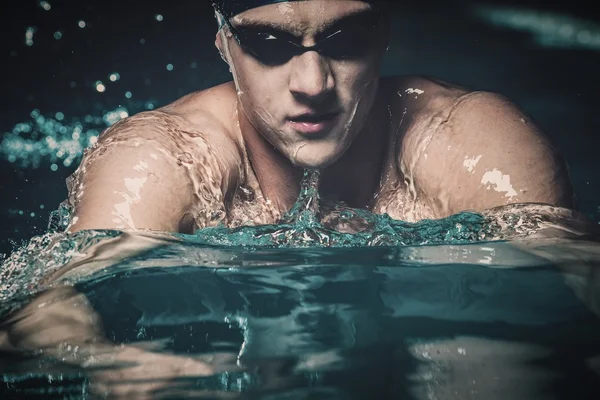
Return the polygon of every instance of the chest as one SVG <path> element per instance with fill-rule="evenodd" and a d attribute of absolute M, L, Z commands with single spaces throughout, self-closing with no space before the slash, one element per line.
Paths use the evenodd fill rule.
<path fill-rule="evenodd" d="M 393 179 L 382 177 L 381 184 L 372 196 L 366 208 L 376 214 L 387 214 L 395 219 L 414 222 L 424 219 L 436 218 L 435 213 L 425 200 L 412 191 L 408 183 L 398 177 Z M 269 200 L 264 197 L 259 188 L 246 185 L 242 185 L 238 189 L 229 208 L 227 225 L 231 228 L 247 225 L 275 224 L 281 218 L 282 214 Z M 327 201 L 332 202 L 331 196 Z M 327 214 L 322 217 L 327 218 Z"/>

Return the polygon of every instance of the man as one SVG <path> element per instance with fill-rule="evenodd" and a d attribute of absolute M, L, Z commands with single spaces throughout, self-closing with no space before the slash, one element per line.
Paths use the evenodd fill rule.
<path fill-rule="evenodd" d="M 511 203 L 538 202 L 573 208 L 573 197 L 564 161 L 537 127 L 521 110 L 497 94 L 478 92 L 419 77 L 379 77 L 379 67 L 388 42 L 386 15 L 381 1 L 337 0 L 282 1 L 274 0 L 221 0 L 214 3 L 220 25 L 215 44 L 230 68 L 235 81 L 189 95 L 159 110 L 140 113 L 117 123 L 101 135 L 96 146 L 88 151 L 69 183 L 70 201 L 74 208 L 70 231 L 89 229 L 146 229 L 187 233 L 222 222 L 230 225 L 275 223 L 297 199 L 303 168 L 322 169 L 321 195 L 326 199 L 411 221 L 443 217 L 467 209 L 484 210 Z M 212 375 L 220 363 L 159 353 L 131 345 L 118 346 L 105 339 L 99 321 L 86 299 L 68 288 L 58 288 L 43 294 L 7 322 L 0 334 L 0 350 L 44 349 L 46 355 L 65 356 L 59 343 L 69 343 L 83 355 L 67 362 L 78 364 L 88 359 L 127 364 L 121 369 L 92 370 L 91 379 L 96 390 L 125 398 L 161 389 L 174 377 Z M 99 262 L 153 245 L 152 240 L 126 235 L 98 245 L 76 264 Z"/>
<path fill-rule="evenodd" d="M 158 110 L 140 113 L 115 124 L 100 136 L 97 145 L 86 154 L 70 183 L 70 200 L 74 209 L 71 231 L 86 229 L 145 229 L 190 233 L 199 228 L 223 222 L 229 225 L 275 223 L 296 200 L 304 167 L 322 169 L 320 191 L 323 198 L 409 221 L 443 217 L 465 210 L 483 210 L 512 203 L 535 202 L 573 208 L 574 200 L 565 163 L 551 143 L 530 118 L 505 98 L 496 94 L 472 90 L 416 76 L 379 77 L 379 67 L 388 42 L 385 2 L 352 0 L 268 1 L 221 1 L 213 1 L 220 26 L 214 43 L 232 72 L 233 82 L 190 94 Z"/>

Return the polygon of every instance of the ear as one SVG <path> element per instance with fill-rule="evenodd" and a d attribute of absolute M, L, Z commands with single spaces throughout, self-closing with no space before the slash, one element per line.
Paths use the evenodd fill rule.
<path fill-rule="evenodd" d="M 219 52 L 220 55 L 224 62 L 228 64 L 229 66 L 229 62 L 227 59 L 225 55 L 224 45 L 222 39 L 222 32 L 220 29 L 216 34 L 215 42 L 215 46 Z"/>

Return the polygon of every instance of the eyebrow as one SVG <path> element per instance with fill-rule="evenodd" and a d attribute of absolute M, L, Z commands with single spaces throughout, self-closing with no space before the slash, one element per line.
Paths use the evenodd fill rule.
<path fill-rule="evenodd" d="M 267 21 L 249 20 L 236 24 L 231 21 L 230 22 L 235 29 L 252 29 L 270 31 L 280 33 L 295 35 L 301 32 L 299 25 L 295 24 L 290 27 L 289 23 L 281 23 L 273 21 Z M 373 8 L 365 8 L 347 14 L 332 20 L 326 21 L 323 28 L 319 33 L 321 33 L 329 31 L 337 26 L 344 24 L 354 19 L 371 15 L 375 12 Z"/>

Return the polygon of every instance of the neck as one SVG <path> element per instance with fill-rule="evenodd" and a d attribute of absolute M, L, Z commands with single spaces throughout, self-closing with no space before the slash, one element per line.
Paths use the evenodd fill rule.
<path fill-rule="evenodd" d="M 380 184 L 383 164 L 386 157 L 389 139 L 390 123 L 386 100 L 382 90 L 380 90 L 369 112 L 364 124 L 349 148 L 338 161 L 325 170 L 322 175 L 320 192 L 324 200 L 330 199 L 337 202 L 342 201 L 351 207 L 358 208 L 367 208 L 370 204 L 375 193 L 378 189 Z"/>
<path fill-rule="evenodd" d="M 300 182 L 303 171 L 295 166 L 263 137 L 250 122 L 238 101 L 238 113 L 241 132 L 244 139 L 249 159 L 250 165 L 258 181 L 261 190 L 266 199 L 270 201 L 281 213 L 288 211 L 295 202 L 300 192 Z"/>

